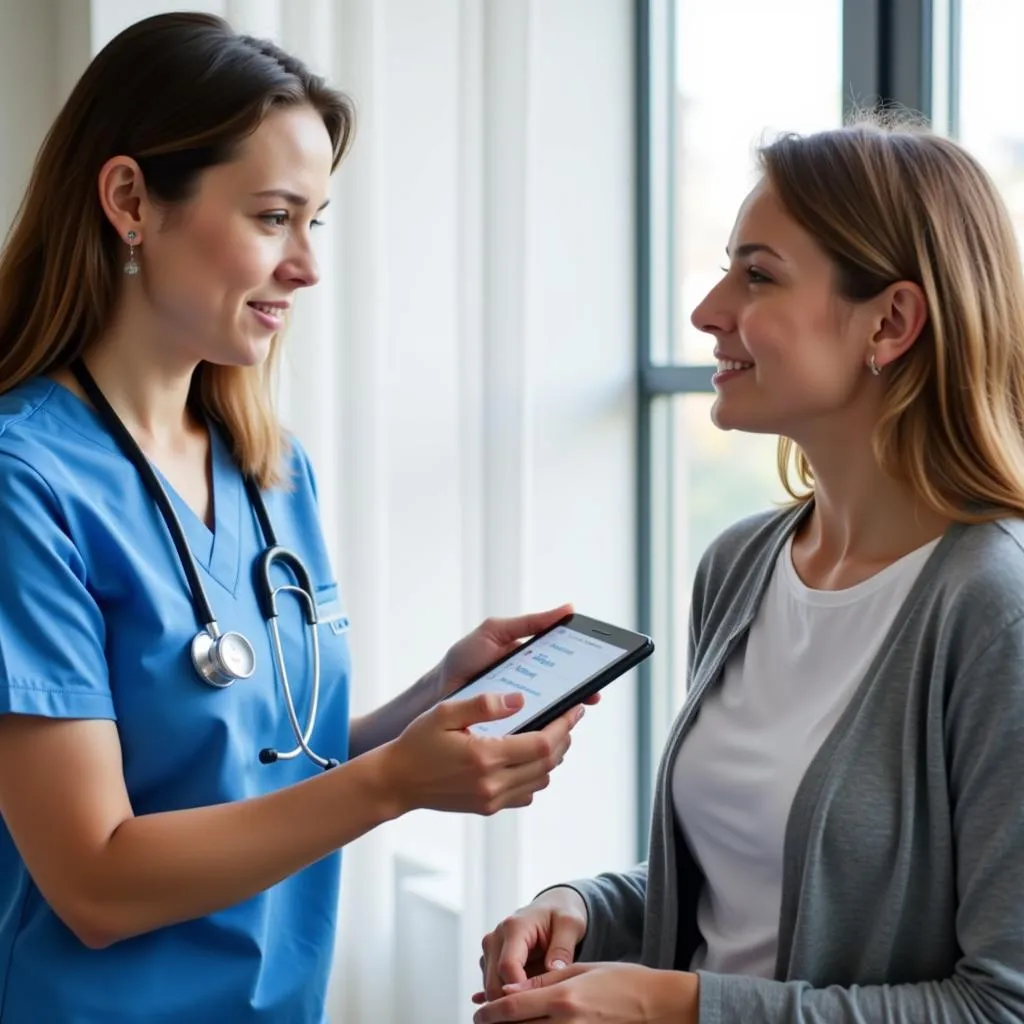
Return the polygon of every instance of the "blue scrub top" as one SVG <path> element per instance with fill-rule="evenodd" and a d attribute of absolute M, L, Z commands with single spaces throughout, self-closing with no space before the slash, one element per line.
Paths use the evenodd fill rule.
<path fill-rule="evenodd" d="M 268 629 L 258 609 L 250 572 L 264 543 L 238 470 L 216 431 L 211 432 L 215 529 L 211 532 L 166 483 L 221 628 L 242 632 L 256 648 L 255 676 L 223 690 L 208 686 L 195 675 L 187 650 L 197 626 L 186 580 L 165 523 L 138 476 L 89 407 L 64 387 L 39 377 L 0 398 L 0 712 L 117 721 L 127 789 L 136 815 L 256 797 L 319 773 L 305 757 L 263 766 L 257 755 L 267 745 L 286 752 L 295 746 L 273 662 Z M 7 829 L 0 821 L 0 1023 L 11 1024 L 118 1024 L 126 1022 L 321 1024 L 336 927 L 341 854 L 331 855 L 240 905 L 96 950 L 87 949 L 56 916 L 33 883 Z M 319 714 L 311 744 L 322 756 L 347 757 L 349 652 L 346 621 L 320 529 L 313 473 L 297 442 L 290 457 L 290 488 L 266 493 L 268 511 L 280 543 L 298 553 L 311 572 L 320 614 L 321 690 Z M 289 594 L 279 601 L 282 642 L 301 722 L 308 706 L 312 656 L 296 602 Z"/>

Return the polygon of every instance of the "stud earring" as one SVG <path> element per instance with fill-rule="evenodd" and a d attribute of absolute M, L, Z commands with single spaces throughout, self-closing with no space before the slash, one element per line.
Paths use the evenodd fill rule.
<path fill-rule="evenodd" d="M 129 276 L 136 276 L 140 271 L 140 265 L 137 260 L 135 254 L 137 234 L 134 230 L 130 230 L 127 235 L 127 240 L 129 247 L 129 257 L 127 261 L 124 265 L 124 273 Z"/>
<path fill-rule="evenodd" d="M 869 369 L 874 376 L 880 375 L 881 371 L 877 364 L 875 355 L 873 352 L 869 358 Z"/>

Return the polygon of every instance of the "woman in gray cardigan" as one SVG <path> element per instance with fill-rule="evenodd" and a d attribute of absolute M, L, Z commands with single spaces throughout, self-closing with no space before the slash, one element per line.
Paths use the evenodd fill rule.
<path fill-rule="evenodd" d="M 549 889 L 485 937 L 478 1024 L 512 1021 L 711 1024 L 1016 1024 L 1024 1021 L 1024 289 L 1018 246 L 1007 212 L 987 174 L 958 144 L 920 130 L 866 123 L 804 137 L 786 136 L 761 150 L 761 179 L 738 213 L 722 278 L 692 314 L 693 323 L 715 339 L 717 426 L 780 435 L 780 466 L 797 470 L 792 506 L 740 522 L 717 539 L 700 563 L 692 597 L 688 698 L 670 734 L 659 772 L 648 862 L 636 869 Z"/>

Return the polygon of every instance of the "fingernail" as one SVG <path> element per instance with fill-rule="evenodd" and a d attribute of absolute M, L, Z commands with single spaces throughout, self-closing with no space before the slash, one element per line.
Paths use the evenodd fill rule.
<path fill-rule="evenodd" d="M 508 693 L 502 696 L 503 706 L 507 708 L 516 708 L 519 706 L 521 698 L 518 694 Z"/>
<path fill-rule="evenodd" d="M 556 970 L 564 970 L 567 966 L 565 962 L 559 959 L 552 962 L 551 969 Z"/>
<path fill-rule="evenodd" d="M 509 983 L 504 985 L 503 986 L 503 992 L 508 993 L 514 993 L 526 987 L 525 983 Z"/>
<path fill-rule="evenodd" d="M 580 721 L 583 716 L 585 712 L 585 708 L 581 707 L 578 708 L 575 720 L 576 722 Z"/>

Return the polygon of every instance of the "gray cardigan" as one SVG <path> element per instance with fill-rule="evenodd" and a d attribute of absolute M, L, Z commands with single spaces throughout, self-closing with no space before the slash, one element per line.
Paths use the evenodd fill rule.
<path fill-rule="evenodd" d="M 808 769 L 798 789 L 787 823 L 776 980 L 700 972 L 700 1024 L 1019 1024 L 1024 1023 L 1024 522 L 1008 518 L 995 524 L 950 527 L 923 569 L 852 701 Z M 782 545 L 804 512 L 787 510 L 747 519 L 724 533 L 704 556 L 697 573 L 692 604 L 689 695 L 670 733 L 657 778 L 648 863 L 628 872 L 573 883 L 587 902 L 590 927 L 578 953 L 581 960 L 635 960 L 653 967 L 686 969 L 699 942 L 695 904 L 703 880 L 675 826 L 670 786 L 675 757 L 708 689 L 719 681 L 726 658 L 743 644 Z"/>

